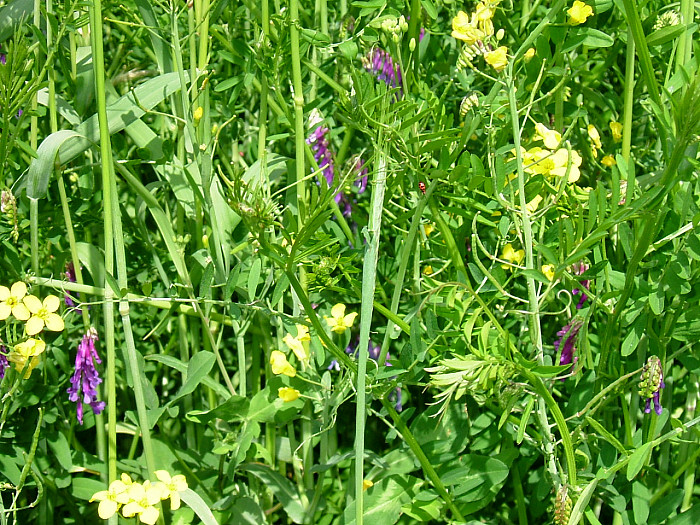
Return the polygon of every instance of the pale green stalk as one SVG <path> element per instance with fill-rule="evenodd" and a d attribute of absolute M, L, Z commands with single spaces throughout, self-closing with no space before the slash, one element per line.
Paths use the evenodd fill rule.
<path fill-rule="evenodd" d="M 32 271 L 35 275 L 39 275 L 39 255 L 38 222 L 38 201 L 34 199 L 30 199 L 30 233 L 31 265 Z M 37 101 L 37 96 L 35 92 L 32 96 L 32 112 L 30 120 L 30 145 L 33 151 L 36 151 L 38 146 L 38 119 L 36 115 Z M 38 34 L 41 30 L 41 0 L 34 0 L 33 23 Z M 39 65 L 41 49 L 38 45 L 35 50 L 35 73 L 39 82 L 42 78 L 38 73 L 41 69 Z"/>
<path fill-rule="evenodd" d="M 355 452 L 355 518 L 357 525 L 362 525 L 364 521 L 363 511 L 364 497 L 363 483 L 364 477 L 364 437 L 366 418 L 366 371 L 368 355 L 369 337 L 372 319 L 380 234 L 387 177 L 387 152 L 381 128 L 377 140 L 378 148 L 376 166 L 372 183 L 372 191 L 369 222 L 366 237 L 367 246 L 364 257 L 360 321 L 360 337 L 358 349 L 358 359 L 356 397 Z"/>
<path fill-rule="evenodd" d="M 95 93 L 98 111 L 98 119 L 100 130 L 100 142 L 103 200 L 103 224 L 105 264 L 105 272 L 114 276 L 114 256 L 113 201 L 116 197 L 112 192 L 112 151 L 106 109 L 103 43 L 102 12 L 101 0 L 96 0 L 89 5 L 91 46 L 95 81 Z M 117 479 L 116 423 L 117 410 L 116 393 L 116 360 L 114 334 L 114 293 L 108 285 L 104 294 L 104 335 L 102 339 L 105 345 L 107 366 L 106 375 L 108 424 L 108 482 Z M 140 380 L 137 375 L 133 381 Z"/>
<path fill-rule="evenodd" d="M 683 67 L 690 62 L 692 57 L 693 43 L 692 34 L 690 30 L 685 30 L 680 36 L 678 42 L 678 46 L 676 58 L 676 72 L 682 71 Z M 680 7 L 681 23 L 687 25 L 693 23 L 694 13 L 694 0 L 680 0 Z"/>
<path fill-rule="evenodd" d="M 621 156 L 628 162 L 630 155 L 634 98 L 635 72 L 635 45 L 630 27 L 627 32 L 626 60 L 625 73 L 624 110 L 623 115 L 623 132 Z"/>

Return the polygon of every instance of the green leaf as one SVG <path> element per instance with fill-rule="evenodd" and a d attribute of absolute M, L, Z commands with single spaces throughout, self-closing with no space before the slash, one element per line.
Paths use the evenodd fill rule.
<path fill-rule="evenodd" d="M 180 491 L 179 493 L 181 500 L 191 508 L 197 515 L 204 525 L 219 525 L 218 522 L 211 511 L 209 505 L 195 492 L 189 488 L 184 491 Z"/>
<path fill-rule="evenodd" d="M 13 33 L 18 25 L 29 20 L 34 8 L 34 0 L 16 0 L 0 8 L 0 42 L 9 38 Z"/>
<path fill-rule="evenodd" d="M 338 49 L 343 56 L 349 60 L 354 60 L 357 55 L 359 51 L 358 45 L 352 40 L 348 40 L 338 45 Z"/>
<path fill-rule="evenodd" d="M 677 25 L 667 26 L 654 31 L 646 36 L 647 46 L 650 47 L 661 45 L 671 41 L 679 36 L 686 31 L 687 27 L 684 25 L 681 24 Z"/>
<path fill-rule="evenodd" d="M 700 504 L 695 504 L 689 509 L 687 511 L 677 515 L 667 521 L 665 525 L 695 525 L 700 522 Z"/>
<path fill-rule="evenodd" d="M 642 483 L 637 481 L 632 484 L 632 506 L 635 524 L 640 525 L 646 525 L 649 514 L 649 503 L 651 499 L 651 494 L 648 488 Z"/>
<path fill-rule="evenodd" d="M 231 523 L 242 525 L 258 525 L 268 522 L 261 508 L 252 498 L 246 497 L 240 497 L 235 499 L 230 508 L 231 514 Z"/>
<path fill-rule="evenodd" d="M 277 472 L 264 465 L 249 463 L 241 466 L 241 470 L 248 472 L 260 480 L 275 496 L 279 500 L 290 519 L 295 523 L 299 524 L 303 523 L 305 514 L 304 509 L 299 496 L 293 484 Z"/>
<path fill-rule="evenodd" d="M 151 355 L 145 356 L 146 359 L 160 362 L 186 375 L 188 370 L 188 365 L 176 358 L 171 356 L 159 354 L 153 354 Z M 212 389 L 220 398 L 227 399 L 231 397 L 230 392 L 222 385 L 210 377 L 209 376 L 205 376 L 202 381 L 207 387 Z M 202 353 L 210 353 L 208 352 L 199 352 Z"/>
<path fill-rule="evenodd" d="M 192 410 L 186 414 L 186 419 L 199 423 L 206 423 L 214 419 L 221 419 L 228 422 L 245 419 L 246 414 L 249 406 L 249 399 L 239 396 L 232 396 L 223 403 L 208 411 L 200 410 Z"/>
<path fill-rule="evenodd" d="M 651 442 L 647 442 L 642 445 L 633 452 L 629 459 L 626 472 L 627 480 L 630 481 L 635 478 L 644 466 L 651 446 Z"/>
<path fill-rule="evenodd" d="M 410 492 L 411 482 L 403 476 L 391 476 L 383 479 L 367 490 L 364 497 L 363 517 L 366 523 L 373 523 L 385 525 L 391 525 L 397 522 L 401 515 L 401 507 L 413 499 Z M 355 513 L 355 502 L 353 498 L 345 509 L 345 525 L 352 525 L 356 524 Z"/>
<path fill-rule="evenodd" d="M 432 0 L 421 0 L 421 3 L 427 14 L 432 20 L 436 20 L 438 15 L 437 9 L 435 5 Z"/>
<path fill-rule="evenodd" d="M 587 27 L 571 27 L 567 38 L 563 45 L 561 52 L 565 53 L 572 50 L 581 45 L 584 45 L 590 48 L 601 48 L 613 46 L 614 39 L 601 31 Z"/>
<path fill-rule="evenodd" d="M 27 196 L 31 199 L 37 200 L 45 197 L 48 189 L 49 182 L 54 172 L 54 168 L 59 150 L 65 144 L 72 139 L 85 139 L 80 133 L 70 130 L 61 130 L 50 135 L 42 142 L 37 151 L 37 157 L 32 160 L 26 180 L 25 179 Z"/>
<path fill-rule="evenodd" d="M 635 321 L 629 332 L 623 341 L 621 351 L 622 356 L 629 356 L 637 347 L 646 327 L 647 321 L 647 314 L 641 314 Z"/>
<path fill-rule="evenodd" d="M 216 360 L 215 356 L 212 352 L 204 351 L 199 351 L 191 358 L 187 366 L 186 378 L 184 383 L 178 392 L 169 400 L 168 405 L 171 405 L 179 399 L 193 392 L 209 373 L 214 365 Z"/>

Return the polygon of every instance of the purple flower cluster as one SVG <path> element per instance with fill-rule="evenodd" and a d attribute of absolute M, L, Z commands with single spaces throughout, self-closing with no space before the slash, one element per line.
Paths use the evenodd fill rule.
<path fill-rule="evenodd" d="M 5 345 L 0 345 L 0 379 L 4 379 L 5 372 L 9 365 L 7 357 L 8 351 Z"/>
<path fill-rule="evenodd" d="M 380 48 L 375 48 L 366 55 L 363 59 L 363 64 L 364 68 L 378 79 L 383 81 L 390 87 L 401 89 L 402 83 L 402 76 L 400 66 L 394 62 L 389 53 Z"/>
<path fill-rule="evenodd" d="M 651 404 L 653 400 L 655 413 L 660 416 L 662 412 L 662 407 L 660 401 L 660 390 L 665 388 L 664 376 L 660 359 L 656 356 L 650 356 L 642 371 L 639 394 L 642 398 L 646 399 L 644 413 L 651 413 Z"/>
<path fill-rule="evenodd" d="M 72 386 L 67 391 L 69 394 L 69 400 L 77 403 L 77 418 L 81 425 L 83 424 L 83 403 L 89 403 L 95 415 L 101 413 L 105 406 L 104 401 L 98 401 L 97 387 L 102 381 L 95 367 L 95 362 L 101 363 L 95 347 L 95 343 L 98 339 L 97 331 L 91 327 L 83 337 L 78 347 L 75 363 L 75 372 L 71 379 Z"/>
<path fill-rule="evenodd" d="M 329 187 L 332 186 L 334 179 L 334 167 L 333 156 L 330 149 L 329 127 L 318 126 L 311 134 L 306 141 L 311 147 L 314 154 L 314 158 L 322 171 Z M 339 194 L 335 196 L 337 202 L 339 202 L 341 196 Z"/>
<path fill-rule="evenodd" d="M 574 318 L 556 334 L 560 338 L 553 344 L 557 352 L 561 352 L 559 363 L 562 366 L 571 364 L 577 362 L 577 357 L 574 356 L 578 335 L 583 323 L 582 319 L 578 318 Z"/>

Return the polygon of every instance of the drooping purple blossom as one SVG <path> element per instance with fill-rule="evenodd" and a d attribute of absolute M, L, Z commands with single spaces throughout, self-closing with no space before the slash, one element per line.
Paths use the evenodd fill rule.
<path fill-rule="evenodd" d="M 7 357 L 8 351 L 5 345 L 0 345 L 0 379 L 4 379 L 5 372 L 9 365 Z"/>
<path fill-rule="evenodd" d="M 74 265 L 72 261 L 68 261 L 65 266 L 64 276 L 66 281 L 74 283 L 76 282 L 76 278 Z M 75 303 L 67 293 L 64 297 L 65 304 L 69 307 L 74 307 Z"/>
<path fill-rule="evenodd" d="M 651 404 L 653 400 L 655 413 L 661 416 L 662 410 L 660 399 L 661 389 L 665 388 L 664 376 L 660 359 L 656 356 L 650 356 L 647 361 L 643 369 L 641 376 L 640 388 L 639 392 L 640 396 L 646 400 L 644 411 L 646 413 L 651 413 Z"/>
<path fill-rule="evenodd" d="M 559 362 L 560 366 L 568 365 L 576 362 L 578 358 L 574 354 L 575 352 L 578 335 L 583 323 L 582 319 L 578 318 L 574 318 L 556 334 L 559 338 L 556 342 L 555 340 L 554 346 L 557 352 L 561 352 Z"/>
<path fill-rule="evenodd" d="M 309 136 L 306 141 L 311 147 L 314 157 L 326 180 L 329 187 L 332 187 L 334 179 L 334 167 L 333 156 L 330 150 L 329 128 L 322 126 L 318 126 Z M 339 192 L 335 197 L 337 203 L 340 201 L 341 196 Z"/>
<path fill-rule="evenodd" d="M 395 64 L 389 53 L 380 48 L 375 48 L 366 55 L 363 59 L 363 64 L 364 68 L 378 79 L 383 81 L 390 87 L 401 89 L 402 83 L 402 75 L 399 64 Z"/>
<path fill-rule="evenodd" d="M 364 161 L 360 156 L 356 156 L 351 159 L 351 161 L 353 164 L 355 172 L 358 175 L 354 184 L 358 187 L 358 194 L 364 193 L 366 190 L 368 182 L 368 169 Z"/>
<path fill-rule="evenodd" d="M 88 403 L 95 414 L 101 413 L 105 406 L 105 402 L 97 400 L 98 396 L 97 387 L 102 381 L 95 367 L 95 362 L 101 363 L 95 347 L 95 343 L 98 339 L 97 331 L 91 327 L 83 337 L 78 347 L 75 363 L 75 371 L 70 381 L 72 385 L 67 391 L 69 394 L 69 400 L 77 403 L 77 418 L 80 424 L 83 425 L 83 403 Z"/>
<path fill-rule="evenodd" d="M 590 280 L 582 280 L 581 284 L 583 288 L 582 289 L 576 288 L 572 290 L 572 294 L 575 295 L 581 294 L 581 298 L 576 306 L 577 309 L 581 309 L 587 300 L 588 298 L 586 291 L 590 289 Z M 572 270 L 575 275 L 583 275 L 590 267 L 585 263 L 582 262 L 572 265 Z"/>

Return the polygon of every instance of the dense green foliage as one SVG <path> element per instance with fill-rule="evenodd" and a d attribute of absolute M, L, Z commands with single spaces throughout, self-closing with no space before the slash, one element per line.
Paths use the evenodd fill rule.
<path fill-rule="evenodd" d="M 0 370 L 0 523 L 268 523 L 363 524 L 421 523 L 692 524 L 700 522 L 697 486 L 700 305 L 700 188 L 698 160 L 700 94 L 694 2 L 487 0 L 311 1 L 73 2 L 0 1 Z"/>

